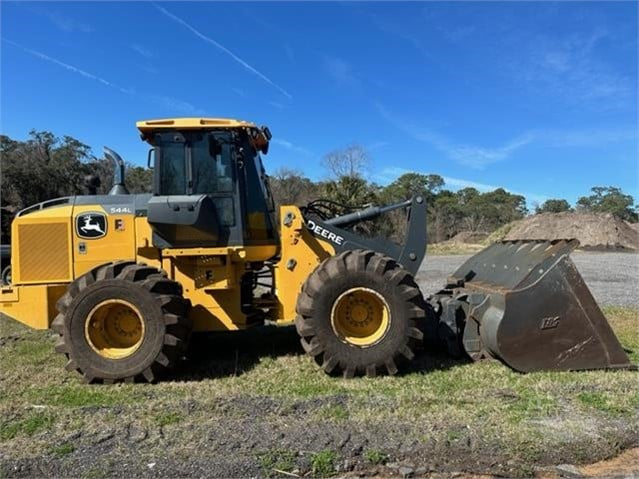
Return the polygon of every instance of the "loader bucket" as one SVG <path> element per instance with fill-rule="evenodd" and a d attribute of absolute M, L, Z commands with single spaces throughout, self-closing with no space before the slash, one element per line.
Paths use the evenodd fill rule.
<path fill-rule="evenodd" d="M 478 359 L 487 356 L 497 358 L 515 370 L 522 372 L 545 370 L 575 370 L 617 368 L 634 368 L 568 254 L 579 245 L 578 240 L 556 240 L 552 241 L 506 241 L 491 245 L 466 261 L 451 277 L 447 289 L 449 296 L 446 301 L 454 301 L 465 318 L 462 335 L 462 346 L 471 358 Z"/>

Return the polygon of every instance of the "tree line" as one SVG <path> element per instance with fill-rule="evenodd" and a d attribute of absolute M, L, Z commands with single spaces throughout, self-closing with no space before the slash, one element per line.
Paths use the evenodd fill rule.
<path fill-rule="evenodd" d="M 0 135 L 0 202 L 2 243 L 6 242 L 9 236 L 11 219 L 16 212 L 31 205 L 53 198 L 75 195 L 87 194 L 87 184 L 90 180 L 97 189 L 97 194 L 106 194 L 113 184 L 113 164 L 106 159 L 94 156 L 89 146 L 70 136 L 57 137 L 53 133 L 45 131 L 31 131 L 28 138 L 24 141 L 15 140 L 5 135 Z M 131 193 L 151 192 L 152 170 L 127 163 L 127 187 Z"/>
<path fill-rule="evenodd" d="M 438 242 L 451 238 L 461 231 L 490 232 L 514 220 L 520 219 L 529 214 L 524 196 L 512 193 L 500 188 L 487 192 L 481 192 L 474 188 L 465 188 L 455 191 L 448 189 L 443 178 L 436 174 L 405 173 L 388 185 L 380 185 L 366 179 L 365 173 L 370 164 L 368 152 L 361 146 L 355 144 L 329 152 L 323 158 L 322 162 L 327 174 L 326 180 L 313 181 L 298 170 L 282 168 L 271 174 L 269 180 L 276 205 L 287 204 L 305 205 L 319 198 L 330 200 L 338 215 L 368 205 L 383 205 L 402 201 L 416 194 L 422 195 L 428 203 L 429 242 Z M 58 137 L 47 131 L 31 131 L 27 140 L 21 141 L 0 134 L 0 152 L 2 231 L 4 237 L 8 232 L 12 215 L 21 209 L 36 203 L 58 197 L 87 193 L 87 180 L 92 177 L 98 194 L 108 193 L 113 179 L 113 165 L 104 158 L 96 157 L 89 146 L 70 136 Z M 638 221 L 638 209 L 632 196 L 613 186 L 592 187 L 590 195 L 579 198 L 574 208 L 564 199 L 550 199 L 535 207 L 534 214 L 558 213 L 566 211 L 610 213 L 630 222 Z M 406 219 L 403 212 L 398 210 L 380 219 L 357 226 L 358 232 L 371 235 L 381 235 L 402 241 Z M 152 171 L 146 168 L 127 164 L 126 183 L 130 193 L 151 192 Z"/>

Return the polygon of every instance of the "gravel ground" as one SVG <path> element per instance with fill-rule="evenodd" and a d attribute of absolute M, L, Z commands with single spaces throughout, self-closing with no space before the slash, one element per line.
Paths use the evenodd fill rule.
<path fill-rule="evenodd" d="M 635 307 L 639 306 L 639 254 L 608 252 L 588 252 L 576 251 L 571 257 L 582 275 L 595 298 L 600 305 L 609 305 Z M 443 286 L 447 276 L 462 264 L 471 255 L 454 255 L 432 256 L 427 255 L 417 276 L 417 280 L 425 296 L 435 293 Z"/>

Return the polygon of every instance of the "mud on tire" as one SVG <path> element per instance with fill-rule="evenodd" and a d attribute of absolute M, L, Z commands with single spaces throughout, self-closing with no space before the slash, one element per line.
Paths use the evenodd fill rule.
<path fill-rule="evenodd" d="M 71 371 L 75 370 L 84 376 L 85 381 L 110 383 L 122 381 L 131 382 L 138 380 L 154 381 L 166 370 L 172 368 L 180 357 L 185 353 L 192 327 L 188 316 L 189 302 L 182 297 L 182 289 L 179 284 L 167 278 L 163 272 L 155 268 L 131 262 L 117 262 L 93 269 L 72 283 L 56 305 L 59 312 L 51 327 L 60 336 L 54 349 L 67 357 L 66 370 Z M 94 344 L 89 327 L 96 327 L 92 322 L 100 307 L 111 304 L 131 306 L 131 311 L 136 311 L 141 333 L 136 345 L 121 357 L 105 353 Z M 102 315 L 104 322 L 109 321 L 109 315 Z"/>
<path fill-rule="evenodd" d="M 379 374 L 396 374 L 402 363 L 413 358 L 415 350 L 419 348 L 423 339 L 422 324 L 426 319 L 426 304 L 420 291 L 411 274 L 395 261 L 376 252 L 365 250 L 352 250 L 324 260 L 306 280 L 297 301 L 297 315 L 295 323 L 304 350 L 329 374 L 341 374 L 346 378 L 365 374 L 371 378 Z M 335 322 L 337 308 L 345 294 L 351 291 L 365 291 L 375 303 L 377 296 L 388 312 L 383 334 L 372 333 L 367 344 L 355 344 L 340 334 Z M 352 306 L 348 314 L 355 316 Z M 347 313 L 347 320 L 353 320 Z"/>

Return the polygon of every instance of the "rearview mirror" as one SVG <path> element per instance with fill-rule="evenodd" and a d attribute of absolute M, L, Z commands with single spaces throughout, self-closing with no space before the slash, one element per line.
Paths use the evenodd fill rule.
<path fill-rule="evenodd" d="M 214 158 L 221 154 L 222 152 L 222 146 L 213 135 L 210 135 L 208 141 L 209 155 Z"/>
<path fill-rule="evenodd" d="M 264 135 L 268 141 L 270 141 L 272 137 L 272 135 L 270 129 L 266 126 L 264 126 L 261 128 Z"/>
<path fill-rule="evenodd" d="M 151 148 L 148 152 L 147 162 L 147 166 L 149 169 L 153 169 L 154 168 L 155 160 L 155 148 Z"/>

